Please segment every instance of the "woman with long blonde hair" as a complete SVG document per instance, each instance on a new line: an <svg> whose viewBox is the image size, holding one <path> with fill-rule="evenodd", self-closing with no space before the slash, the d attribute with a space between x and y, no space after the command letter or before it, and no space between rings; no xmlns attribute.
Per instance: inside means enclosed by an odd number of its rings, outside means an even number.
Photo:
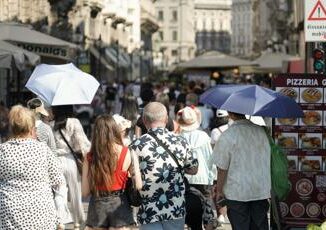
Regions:
<svg viewBox="0 0 326 230"><path fill-rule="evenodd" d="M129 174L132 175L137 188L140 189L142 185L140 175L138 163L136 157L132 157L128 147L124 146L123 143L120 128L111 115L101 115L96 119L94 127L90 153L88 153L84 163L82 181L82 196L87 197L90 193L90 199L86 224L89 229L128 229L128 226L134 224L132 209L128 202L127 198L124 191Z"/></svg>

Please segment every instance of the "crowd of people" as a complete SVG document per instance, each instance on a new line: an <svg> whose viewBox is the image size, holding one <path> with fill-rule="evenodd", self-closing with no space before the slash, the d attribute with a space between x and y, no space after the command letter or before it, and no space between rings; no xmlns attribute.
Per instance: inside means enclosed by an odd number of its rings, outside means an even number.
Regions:
<svg viewBox="0 0 326 230"><path fill-rule="evenodd" d="M110 84L102 88L95 97L91 106L47 106L38 98L31 99L24 105L14 105L10 110L0 103L0 132L2 144L0 144L0 229L65 229L65 224L73 223L76 230L85 224L86 229L125 229L136 224L143 230L161 229L166 230L184 229L186 223L191 230L214 229L223 223L226 212L234 230L268 229L267 216L270 185L268 140L262 128L249 121L242 115L214 109L200 103L199 96L205 91L205 85L190 81L187 86L178 90L171 84L138 84L118 85ZM128 178L131 178L142 199L141 205L136 208L130 205L125 192ZM215 205L222 198L227 198L227 209L222 205ZM89 202L87 216L83 207L83 201ZM78 167L80 159L84 159L82 168ZM248 170L257 169L248 176ZM259 162L259 166L251 164ZM68 208L68 200L72 204Z"/></svg>

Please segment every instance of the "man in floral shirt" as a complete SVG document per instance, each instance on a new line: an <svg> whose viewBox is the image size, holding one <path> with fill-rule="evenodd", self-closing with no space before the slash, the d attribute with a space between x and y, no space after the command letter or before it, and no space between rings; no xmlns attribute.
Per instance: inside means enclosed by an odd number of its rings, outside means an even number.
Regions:
<svg viewBox="0 0 326 230"><path fill-rule="evenodd" d="M139 159L139 165L142 177L143 186L140 192L143 200L138 212L138 220L141 225L140 230L150 230L154 229L173 230L184 229L185 217L185 186L182 174L179 172L177 164L169 154L149 133L155 136L166 145L169 149L176 157L184 172L192 175L197 173L198 165L197 159L194 159L190 147L187 142L183 137L176 135L165 128L168 119L167 110L163 104L156 102L152 102L145 106L143 113L143 119L148 132L135 141L130 145L130 149L138 155Z"/></svg>

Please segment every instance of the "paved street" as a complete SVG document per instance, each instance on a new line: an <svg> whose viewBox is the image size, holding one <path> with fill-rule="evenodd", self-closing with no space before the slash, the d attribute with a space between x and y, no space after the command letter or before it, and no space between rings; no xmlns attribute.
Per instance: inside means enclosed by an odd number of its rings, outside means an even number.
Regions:
<svg viewBox="0 0 326 230"><path fill-rule="evenodd" d="M226 219L227 223L225 224L223 224L223 226L216 229L221 230L230 230L232 229L227 219L226 217ZM73 230L73 226L72 224L68 224L67 226L66 224L66 229L69 230ZM84 202L84 205L85 215L87 215L87 211L88 203ZM138 227L134 227L132 228L133 230L140 229ZM186 226L185 229L187 229Z"/></svg>

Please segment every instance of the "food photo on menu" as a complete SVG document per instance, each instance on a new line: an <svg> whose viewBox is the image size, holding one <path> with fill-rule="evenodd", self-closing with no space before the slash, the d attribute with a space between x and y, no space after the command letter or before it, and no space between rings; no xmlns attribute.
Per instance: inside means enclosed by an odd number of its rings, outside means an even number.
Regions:
<svg viewBox="0 0 326 230"><path fill-rule="evenodd" d="M298 142L298 134L296 133L275 133L275 138L278 145L283 148L288 149L294 149L298 147L297 140Z"/></svg>
<svg viewBox="0 0 326 230"><path fill-rule="evenodd" d="M288 170L291 171L297 171L298 169L298 156L287 156L288 162Z"/></svg>
<svg viewBox="0 0 326 230"><path fill-rule="evenodd" d="M322 103L323 89L321 88L300 88L301 95L299 103Z"/></svg>
<svg viewBox="0 0 326 230"><path fill-rule="evenodd" d="M300 124L298 125L307 126L322 126L322 111L306 110L304 110L304 117L300 119Z"/></svg>
<svg viewBox="0 0 326 230"><path fill-rule="evenodd" d="M291 126L298 125L298 118L277 118L276 121L276 125L285 125L285 126L289 125Z"/></svg>
<svg viewBox="0 0 326 230"><path fill-rule="evenodd" d="M276 91L282 94L291 98L297 102L299 102L298 97L299 93L299 89L298 88L286 87L278 87L277 86Z"/></svg>
<svg viewBox="0 0 326 230"><path fill-rule="evenodd" d="M299 147L302 149L321 149L322 147L322 133L302 133L304 134L299 134Z"/></svg>
<svg viewBox="0 0 326 230"><path fill-rule="evenodd" d="M303 197L310 196L312 193L314 188L313 184L311 180L307 178L303 178L299 180L298 180L295 185L295 189L298 195L302 196Z"/></svg>
<svg viewBox="0 0 326 230"><path fill-rule="evenodd" d="M302 171L318 171L322 170L322 156L303 156L305 157L300 157L299 164L299 170Z"/></svg>

